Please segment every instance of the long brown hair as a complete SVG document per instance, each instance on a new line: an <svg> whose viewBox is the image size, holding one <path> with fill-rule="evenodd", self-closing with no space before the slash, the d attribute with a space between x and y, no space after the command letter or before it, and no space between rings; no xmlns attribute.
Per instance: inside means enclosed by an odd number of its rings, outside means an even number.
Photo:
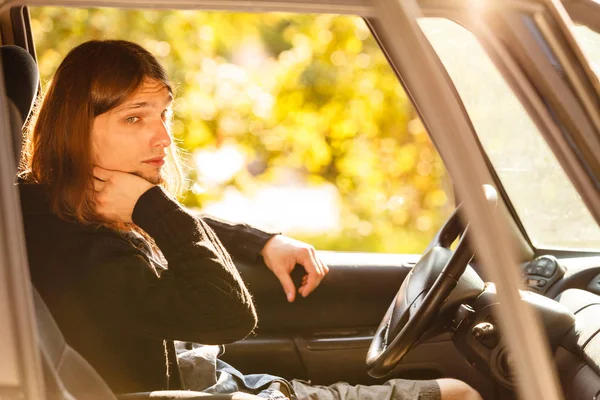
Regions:
<svg viewBox="0 0 600 400"><path fill-rule="evenodd" d="M19 176L26 181L42 184L47 188L52 209L62 219L74 219L82 223L115 225L101 219L94 211L93 194L91 190L93 165L92 158L91 135L94 118L120 105L136 92L146 78L162 82L172 95L173 91L166 73L156 58L144 48L132 42L117 40L94 40L83 43L71 50L60 65L41 103L28 128ZM164 173L164 186L175 196L180 193L182 186L181 164L175 144L171 144Z"/></svg>

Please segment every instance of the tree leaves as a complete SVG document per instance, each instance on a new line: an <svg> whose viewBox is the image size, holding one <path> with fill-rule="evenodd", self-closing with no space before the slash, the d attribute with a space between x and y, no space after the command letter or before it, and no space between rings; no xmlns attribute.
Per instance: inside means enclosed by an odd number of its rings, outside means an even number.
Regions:
<svg viewBox="0 0 600 400"><path fill-rule="evenodd" d="M176 112L172 131L189 156L191 191L181 200L189 206L201 206L221 197L229 185L243 193L253 193L266 185L286 183L286 179L308 187L326 184L336 186L340 203L340 226L327 232L302 231L299 237L322 249L414 253L422 251L449 211L449 196L444 191L445 170L397 79L364 22L360 18L328 15L252 14L185 11L149 11L44 7L30 10L42 81L47 83L65 54L76 45L92 38L119 38L139 43L156 55L167 70L177 89ZM219 187L201 188L206 181L195 171L194 154L204 148L218 149L233 142L245 154L246 166Z"/></svg>

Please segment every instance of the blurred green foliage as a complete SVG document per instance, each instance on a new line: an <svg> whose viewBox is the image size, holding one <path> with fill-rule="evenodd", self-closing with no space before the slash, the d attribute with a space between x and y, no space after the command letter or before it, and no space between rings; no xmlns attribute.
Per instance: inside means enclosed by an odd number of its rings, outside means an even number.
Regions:
<svg viewBox="0 0 600 400"><path fill-rule="evenodd" d="M290 235L309 242L319 249L409 253L421 252L449 213L451 205L445 169L406 95L365 23L361 18L326 15L255 14L185 11L144 11L105 9L76 9L45 7L31 9L31 19L42 82L48 83L62 59L71 48L89 39L125 39L139 43L158 57L175 84L177 96L173 132L180 145L188 154L190 189L182 200L189 207L198 207L221 198L227 187L233 187L245 194L251 194L266 185L284 183L289 171L304 186L331 184L338 189L340 201L340 228L328 233L285 232ZM218 185L207 182L197 173L192 156L200 149L216 149L232 143L244 152L246 166Z"/></svg>

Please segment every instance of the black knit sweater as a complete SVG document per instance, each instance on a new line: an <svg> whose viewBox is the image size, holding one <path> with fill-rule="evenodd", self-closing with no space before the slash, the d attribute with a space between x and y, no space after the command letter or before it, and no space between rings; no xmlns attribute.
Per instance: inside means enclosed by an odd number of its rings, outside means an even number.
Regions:
<svg viewBox="0 0 600 400"><path fill-rule="evenodd" d="M159 187L154 187L142 195L134 209L132 221L153 238L167 261L167 265L152 253L148 244L140 235L118 232L102 227L94 227L63 221L51 212L44 190L40 185L19 183L32 282L46 303L70 345L83 355L107 382L114 392L120 393L179 388L180 383L175 361L172 340L181 340L209 344L223 344L244 338L256 326L256 315L252 300L229 255L254 260L272 235L241 224L236 225L192 214L172 199Z"/></svg>

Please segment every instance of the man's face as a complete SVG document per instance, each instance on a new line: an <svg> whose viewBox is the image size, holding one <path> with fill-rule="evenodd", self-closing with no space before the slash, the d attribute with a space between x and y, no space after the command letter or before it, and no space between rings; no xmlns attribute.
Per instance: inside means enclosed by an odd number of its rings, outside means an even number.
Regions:
<svg viewBox="0 0 600 400"><path fill-rule="evenodd" d="M165 85L157 80L146 79L137 91L121 105L95 118L93 123L92 134L92 147L94 164L106 169L132 173L138 175L155 184L162 183L161 169L165 161L167 147L171 144L171 139L167 124L171 111L172 97Z"/></svg>

